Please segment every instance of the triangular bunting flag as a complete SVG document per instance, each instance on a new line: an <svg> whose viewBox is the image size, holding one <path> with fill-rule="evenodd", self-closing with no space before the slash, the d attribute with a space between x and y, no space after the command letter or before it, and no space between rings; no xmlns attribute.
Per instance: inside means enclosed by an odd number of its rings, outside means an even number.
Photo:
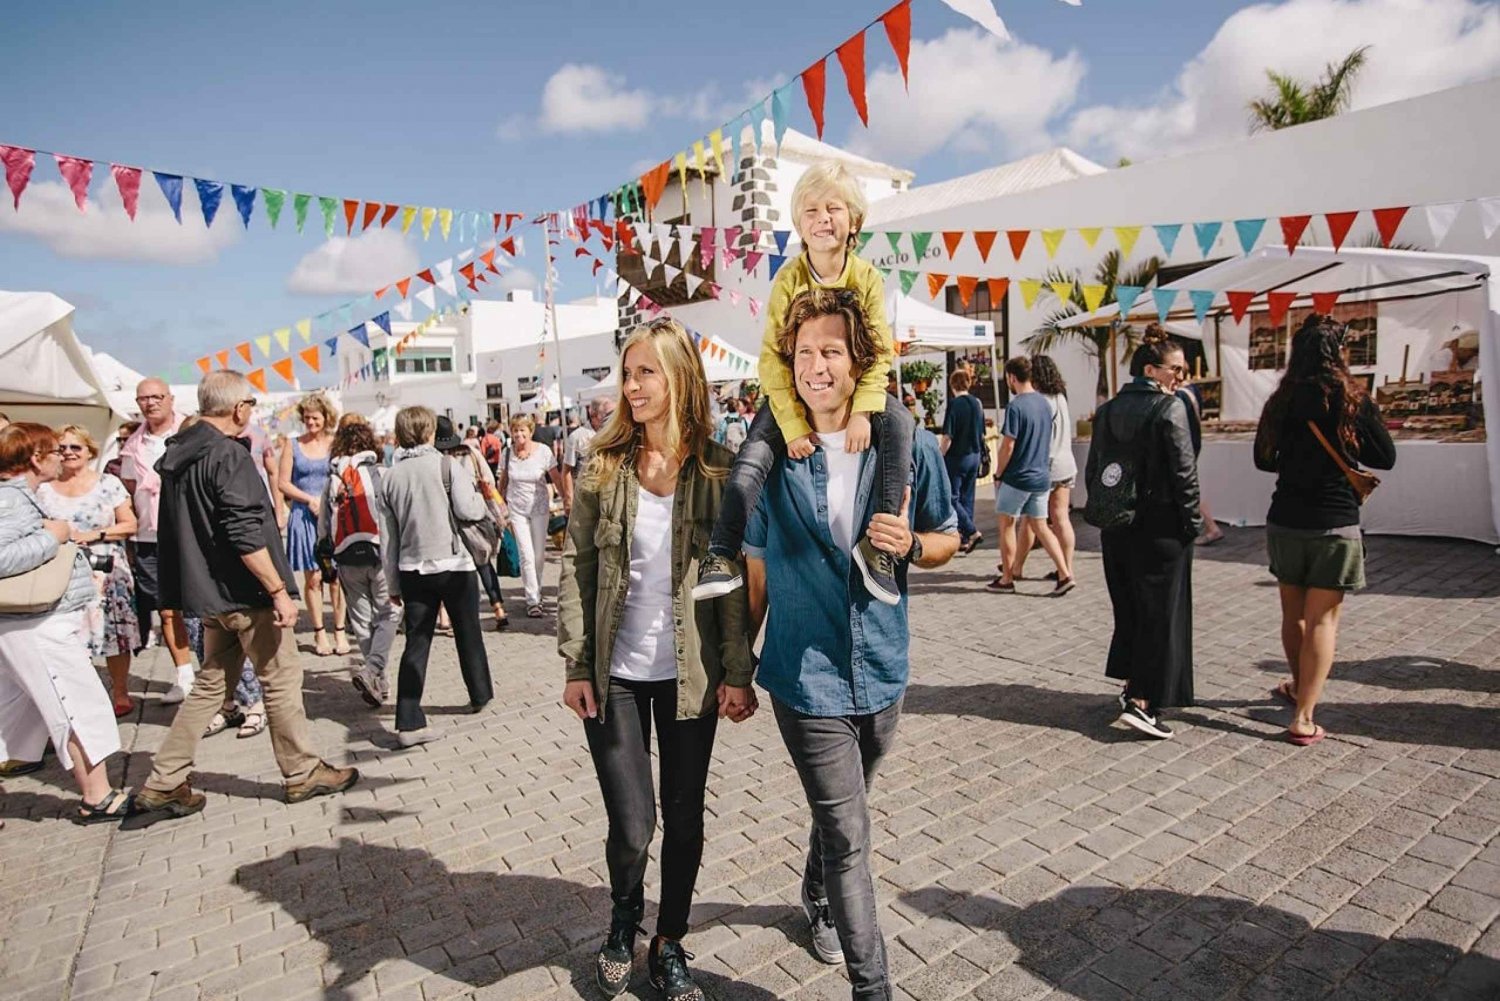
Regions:
<svg viewBox="0 0 1500 1001"><path fill-rule="evenodd" d="M417 214L417 208L414 206L402 206L401 215L400 231L403 235L407 234Z"/></svg>
<svg viewBox="0 0 1500 1001"><path fill-rule="evenodd" d="M422 236L424 241L429 239L432 224L436 218L437 210L432 207L422 207L420 210L420 220Z"/></svg>
<svg viewBox="0 0 1500 1001"><path fill-rule="evenodd" d="M242 357L246 364L250 364L252 360L251 344L247 341L235 346L235 351Z"/></svg>
<svg viewBox="0 0 1500 1001"><path fill-rule="evenodd" d="M1325 218L1329 227L1331 239L1335 250L1341 249L1342 244L1347 237L1359 213L1357 210L1326 213Z"/></svg>
<svg viewBox="0 0 1500 1001"><path fill-rule="evenodd" d="M212 363L210 358L206 356L201 358L197 359L197 364L201 371L205 374L211 371Z"/></svg>
<svg viewBox="0 0 1500 1001"><path fill-rule="evenodd" d="M1141 232L1142 226L1128 226L1126 227L1115 227L1113 231L1120 249L1122 259L1129 258Z"/></svg>
<svg viewBox="0 0 1500 1001"><path fill-rule="evenodd" d="M211 226L220 205L224 185L220 182L199 179L195 179L194 184L197 191L206 228Z"/></svg>
<svg viewBox="0 0 1500 1001"><path fill-rule="evenodd" d="M1312 293L1311 297L1314 312L1323 315L1331 315L1341 293L1340 291L1322 291Z"/></svg>
<svg viewBox="0 0 1500 1001"><path fill-rule="evenodd" d="M886 235L893 254L899 255L900 251L900 244L904 233L897 231L888 231Z"/></svg>
<svg viewBox="0 0 1500 1001"><path fill-rule="evenodd" d="M911 235L914 257L915 261L920 262L926 258L926 251L934 234L930 232L913 232Z"/></svg>
<svg viewBox="0 0 1500 1001"><path fill-rule="evenodd" d="M337 356L338 350L339 334L335 335L323 341L328 350L329 356Z"/></svg>
<svg viewBox="0 0 1500 1001"><path fill-rule="evenodd" d="M914 285L919 273L914 271L898 270L898 280L902 290L903 295L909 295Z"/></svg>
<svg viewBox="0 0 1500 1001"><path fill-rule="evenodd" d="M0 161L4 166L7 185L13 196L13 207L18 210L21 194L28 185L35 164L35 151L28 148L0 145ZM159 184L163 177L170 176L157 174ZM177 178L179 194L181 178Z"/></svg>
<svg viewBox="0 0 1500 1001"><path fill-rule="evenodd" d="M1311 220L1311 215L1298 215L1296 216L1281 216L1280 221L1284 241L1289 253L1294 253L1297 245Z"/></svg>
<svg viewBox="0 0 1500 1001"><path fill-rule="evenodd" d="M1067 303L1071 301L1074 285L1073 281L1054 281L1048 283L1048 287L1059 300L1061 303Z"/></svg>
<svg viewBox="0 0 1500 1001"><path fill-rule="evenodd" d="M826 60L820 59L801 73L801 79L811 116L814 122L817 138L822 139L824 128L824 109Z"/></svg>
<svg viewBox="0 0 1500 1001"><path fill-rule="evenodd" d="M138 168L115 164L111 164L111 172L116 182L117 188L120 194L123 206L129 218L134 221L137 212L138 200L142 171Z"/></svg>
<svg viewBox="0 0 1500 1001"><path fill-rule="evenodd" d="M295 385L293 371L293 360L290 356L272 362L271 368L289 385Z"/></svg>
<svg viewBox="0 0 1500 1001"><path fill-rule="evenodd" d="M904 84L909 89L908 63L911 37L911 21L910 0L903 0L880 17L893 51L900 67Z"/></svg>
<svg viewBox="0 0 1500 1001"><path fill-rule="evenodd" d="M973 237L983 262L987 263L988 255L998 235L998 231L974 231Z"/></svg>
<svg viewBox="0 0 1500 1001"><path fill-rule="evenodd" d="M962 231L946 231L942 233L942 238L945 249L950 260L953 258L961 244L964 234Z"/></svg>
<svg viewBox="0 0 1500 1001"><path fill-rule="evenodd" d="M311 320L305 318L296 322L294 326L299 336L305 344L310 341L311 327Z"/></svg>
<svg viewBox="0 0 1500 1001"><path fill-rule="evenodd" d="M1152 227L1157 238L1167 257L1172 255L1175 245L1182 228L1182 224L1156 224Z"/></svg>
<svg viewBox="0 0 1500 1001"><path fill-rule="evenodd" d="M436 284L437 279L435 278L431 269L423 269L417 273L415 277L421 278L430 285Z"/></svg>
<svg viewBox="0 0 1500 1001"><path fill-rule="evenodd" d="M1046 229L1041 231L1041 236L1049 259L1054 257L1066 233L1066 229Z"/></svg>
<svg viewBox="0 0 1500 1001"><path fill-rule="evenodd" d="M1263 230L1266 220L1265 218L1236 220L1234 224L1241 247L1243 253L1248 255L1254 248Z"/></svg>
<svg viewBox="0 0 1500 1001"><path fill-rule="evenodd" d="M1095 246L1102 232L1102 227L1090 227L1086 228L1079 228L1078 232L1088 248L1093 249Z"/></svg>
<svg viewBox="0 0 1500 1001"><path fill-rule="evenodd" d="M267 392L267 386L264 368L257 368L246 373L246 378L259 392L263 393Z"/></svg>
<svg viewBox="0 0 1500 1001"><path fill-rule="evenodd" d="M279 189L262 188L260 192L266 215L273 230L276 226L285 203L286 191Z"/></svg>
<svg viewBox="0 0 1500 1001"><path fill-rule="evenodd" d="M1031 230L1007 230L1006 234L1014 260L1019 260L1030 235Z"/></svg>
<svg viewBox="0 0 1500 1001"><path fill-rule="evenodd" d="M941 291L946 283L948 275L943 274L933 273L929 273L927 277L929 297L935 299Z"/></svg>
<svg viewBox="0 0 1500 1001"><path fill-rule="evenodd" d="M385 204L382 209L379 224L384 229L394 217L399 210L399 206L395 204Z"/></svg>
<svg viewBox="0 0 1500 1001"><path fill-rule="evenodd" d="M1169 289L1157 288L1152 291L1152 296L1156 307L1159 322L1165 324L1172 305L1178 294L1178 289Z"/></svg>
<svg viewBox="0 0 1500 1001"><path fill-rule="evenodd" d="M1207 257L1210 253L1222 228L1222 222L1216 221L1212 222L1197 222L1193 223L1194 234L1200 251L1200 256Z"/></svg>
<svg viewBox="0 0 1500 1001"><path fill-rule="evenodd" d="M1197 322L1201 325L1206 321L1207 313L1213 303L1216 293L1212 290L1189 290L1188 294L1194 313Z"/></svg>
<svg viewBox="0 0 1500 1001"><path fill-rule="evenodd" d="M348 329L347 333L366 348L370 347L369 337L364 323L360 323Z"/></svg>
<svg viewBox="0 0 1500 1001"><path fill-rule="evenodd" d="M271 339L270 335L263 335L254 339L255 344L259 349L263 357L270 357L270 349Z"/></svg>
<svg viewBox="0 0 1500 1001"><path fill-rule="evenodd" d="M1373 210L1373 214L1377 228L1381 238L1382 245L1388 247L1394 238L1399 227L1409 207L1390 207Z"/></svg>
<svg viewBox="0 0 1500 1001"><path fill-rule="evenodd" d="M1141 287L1128 285L1116 285L1114 290L1115 300L1119 307L1119 314L1122 319L1128 319L1135 302L1145 289Z"/></svg>
<svg viewBox="0 0 1500 1001"><path fill-rule="evenodd" d="M362 230L368 230L382 209L382 203L374 202L365 202L363 207L362 216Z"/></svg>
<svg viewBox="0 0 1500 1001"><path fill-rule="evenodd" d="M446 208L440 208L437 213L439 227L441 235L444 240L448 239L453 218L453 210Z"/></svg>
<svg viewBox="0 0 1500 1001"><path fill-rule="evenodd" d="M990 278L985 280L989 291L991 309L998 309L1005 298L1010 282L1008 278Z"/></svg>
<svg viewBox="0 0 1500 1001"><path fill-rule="evenodd" d="M1481 219L1481 225L1486 239L1490 239L1500 226L1500 196L1478 199Z"/></svg>
<svg viewBox="0 0 1500 1001"><path fill-rule="evenodd" d="M1433 236L1434 246L1440 246L1446 237L1461 208L1461 202L1450 202L1426 206L1427 221Z"/></svg>
<svg viewBox="0 0 1500 1001"><path fill-rule="evenodd" d="M785 263L786 259L785 255L768 255L767 259L769 263L769 272L768 277L774 279L778 272Z"/></svg>
<svg viewBox="0 0 1500 1001"><path fill-rule="evenodd" d="M392 334L389 311L377 315L372 318L371 322L375 323L388 337Z"/></svg>
<svg viewBox="0 0 1500 1001"><path fill-rule="evenodd" d="M319 196L318 200L324 227L325 237L332 238L334 231L335 220L338 208L338 199L331 197Z"/></svg>
<svg viewBox="0 0 1500 1001"><path fill-rule="evenodd" d="M300 351L299 356L304 363L315 372L320 372L319 352L317 346L311 346Z"/></svg>
<svg viewBox="0 0 1500 1001"><path fill-rule="evenodd" d="M182 199L183 177L178 175L166 174L159 172L152 172L178 223L181 224L181 205Z"/></svg>
<svg viewBox="0 0 1500 1001"><path fill-rule="evenodd" d="M1226 291L1225 293L1232 315L1236 322L1243 322L1251 304L1256 295L1255 291Z"/></svg>
<svg viewBox="0 0 1500 1001"><path fill-rule="evenodd" d="M965 308L969 307L979 279L973 276L960 276L955 279L961 304Z"/></svg>
<svg viewBox="0 0 1500 1001"><path fill-rule="evenodd" d="M837 48L836 53L845 76L851 101L863 125L868 128L868 114L865 90L865 63L864 34L863 29Z"/></svg>
<svg viewBox="0 0 1500 1001"><path fill-rule="evenodd" d="M229 362L229 350L223 350L215 353L215 357L220 369L227 369Z"/></svg>
<svg viewBox="0 0 1500 1001"><path fill-rule="evenodd" d="M85 211L88 186L92 175L93 161L60 154L53 154L59 171L67 183L73 195L79 211Z"/></svg>
<svg viewBox="0 0 1500 1001"><path fill-rule="evenodd" d="M312 195L298 193L294 193L293 202L295 227L298 234L302 233Z"/></svg>
<svg viewBox="0 0 1500 1001"><path fill-rule="evenodd" d="M244 186L236 184L231 184L231 193L245 228L248 229L255 202L257 191L255 187Z"/></svg>
<svg viewBox="0 0 1500 1001"><path fill-rule="evenodd" d="M1107 286L1100 284L1083 284L1081 290L1086 309L1090 312L1098 310L1102 304L1104 297L1107 293Z"/></svg>
<svg viewBox="0 0 1500 1001"><path fill-rule="evenodd" d="M352 228L359 209L360 202L356 199L345 199L342 201L346 226L346 235L352 234Z"/></svg>
<svg viewBox="0 0 1500 1001"><path fill-rule="evenodd" d="M1028 309L1032 308L1041 291L1042 283L1039 279L1023 279L1019 282L1024 306Z"/></svg>
<svg viewBox="0 0 1500 1001"><path fill-rule="evenodd" d="M1293 292L1272 291L1267 293L1268 317L1270 323L1273 327L1282 325L1289 308L1296 297L1297 293Z"/></svg>
<svg viewBox="0 0 1500 1001"><path fill-rule="evenodd" d="M285 352L289 350L291 327L274 329L272 336L279 346L281 351Z"/></svg>

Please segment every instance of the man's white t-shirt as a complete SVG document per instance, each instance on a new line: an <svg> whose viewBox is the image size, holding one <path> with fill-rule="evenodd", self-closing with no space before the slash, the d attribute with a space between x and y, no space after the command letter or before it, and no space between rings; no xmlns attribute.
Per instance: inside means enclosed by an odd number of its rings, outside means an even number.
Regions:
<svg viewBox="0 0 1500 1001"><path fill-rule="evenodd" d="M638 506L632 534L627 593L611 657L610 674L625 680L645 682L671 680L677 676L672 600L671 528L674 496L659 497L638 486Z"/></svg>
<svg viewBox="0 0 1500 1001"><path fill-rule="evenodd" d="M148 463L153 468L165 453L167 439L176 432L169 428L165 435L154 435L148 430L143 432L143 450ZM131 502L138 518L142 517L142 509L156 501L160 497L137 487ZM122 460L119 479L139 483L140 475L136 468L136 463L128 456ZM153 528L140 527L135 536L136 541L151 544L157 542L157 531ZM154 526L156 519L153 514L148 522Z"/></svg>
<svg viewBox="0 0 1500 1001"><path fill-rule="evenodd" d="M856 531L856 496L863 453L846 451L847 430L836 432L818 432L817 436L823 449L827 471L827 501L830 532L836 545L847 554L851 552L855 541L862 533Z"/></svg>
<svg viewBox="0 0 1500 1001"><path fill-rule="evenodd" d="M564 450L563 467L569 471L588 459L588 449L597 432L590 426L580 426L571 433L564 442Z"/></svg>

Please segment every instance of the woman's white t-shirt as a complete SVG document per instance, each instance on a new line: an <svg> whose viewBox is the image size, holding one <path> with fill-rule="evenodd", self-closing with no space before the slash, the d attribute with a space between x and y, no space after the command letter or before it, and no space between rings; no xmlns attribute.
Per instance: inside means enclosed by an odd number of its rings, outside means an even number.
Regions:
<svg viewBox="0 0 1500 1001"><path fill-rule="evenodd" d="M548 510L548 499L546 487L547 474L556 466L554 454L550 446L533 442L529 456L523 460L512 450L507 452L507 483L505 501L512 513L521 517L546 517Z"/></svg>
<svg viewBox="0 0 1500 1001"><path fill-rule="evenodd" d="M1052 421L1050 445L1050 478L1053 485L1077 477L1077 466L1072 447L1073 433L1071 417L1066 395L1045 395L1052 412Z"/></svg>
<svg viewBox="0 0 1500 1001"><path fill-rule="evenodd" d="M677 676L672 587L671 531L674 495L659 497L638 485L637 513L631 537L627 592L611 658L610 675L625 680L647 682L670 680Z"/></svg>

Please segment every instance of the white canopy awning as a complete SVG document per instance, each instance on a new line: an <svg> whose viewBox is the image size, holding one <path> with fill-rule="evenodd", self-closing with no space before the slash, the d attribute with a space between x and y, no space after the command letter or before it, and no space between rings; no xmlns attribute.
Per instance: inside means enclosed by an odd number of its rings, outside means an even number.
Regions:
<svg viewBox="0 0 1500 1001"><path fill-rule="evenodd" d="M0 292L0 409L13 420L30 420L54 426L72 422L87 427L97 440L104 440L125 414L116 414L105 385L93 365L88 351L77 339L72 328L73 306L55 295L43 292Z"/></svg>
<svg viewBox="0 0 1500 1001"><path fill-rule="evenodd" d="M919 345L990 348L994 342L994 326L992 321L983 321L956 315L911 297L900 294L898 285L894 282L887 282L885 301L887 318L897 342Z"/></svg>

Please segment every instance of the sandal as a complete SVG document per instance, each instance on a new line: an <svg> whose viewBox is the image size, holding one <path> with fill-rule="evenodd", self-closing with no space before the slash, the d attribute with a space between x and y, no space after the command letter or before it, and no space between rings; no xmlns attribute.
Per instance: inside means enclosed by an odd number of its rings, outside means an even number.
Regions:
<svg viewBox="0 0 1500 1001"><path fill-rule="evenodd" d="M539 605L529 605L526 613L529 618L542 618L544 614L542 607Z"/></svg>
<svg viewBox="0 0 1500 1001"><path fill-rule="evenodd" d="M1296 706L1296 698L1295 693L1292 687L1292 681L1288 679L1279 683L1272 691L1272 695L1278 698L1292 706Z"/></svg>
<svg viewBox="0 0 1500 1001"><path fill-rule="evenodd" d="M352 653L352 648L348 640L345 630L336 628L334 631L334 643L333 652L337 655L343 656Z"/></svg>
<svg viewBox="0 0 1500 1001"><path fill-rule="evenodd" d="M1320 725L1314 724L1314 732L1307 734L1297 733L1289 728L1286 732L1287 741L1298 746L1309 746L1322 740L1326 735L1325 729Z"/></svg>
<svg viewBox="0 0 1500 1001"><path fill-rule="evenodd" d="M243 723L244 718L238 707L232 707L228 709L222 709L216 712L204 730L203 736L208 737L219 733L233 726L237 726Z"/></svg>
<svg viewBox="0 0 1500 1001"><path fill-rule="evenodd" d="M267 725L265 712L263 708L253 708L243 713L243 721L237 731L237 738L242 739L254 737L264 731Z"/></svg>
<svg viewBox="0 0 1500 1001"><path fill-rule="evenodd" d="M322 628L316 628L314 631L314 649L317 656L324 657L331 655L332 649L328 641L326 634L326 630Z"/></svg>
<svg viewBox="0 0 1500 1001"><path fill-rule="evenodd" d="M75 822L82 825L111 822L119 822L129 815L132 801L130 796L118 789L112 789L99 802L92 804L81 800Z"/></svg>

